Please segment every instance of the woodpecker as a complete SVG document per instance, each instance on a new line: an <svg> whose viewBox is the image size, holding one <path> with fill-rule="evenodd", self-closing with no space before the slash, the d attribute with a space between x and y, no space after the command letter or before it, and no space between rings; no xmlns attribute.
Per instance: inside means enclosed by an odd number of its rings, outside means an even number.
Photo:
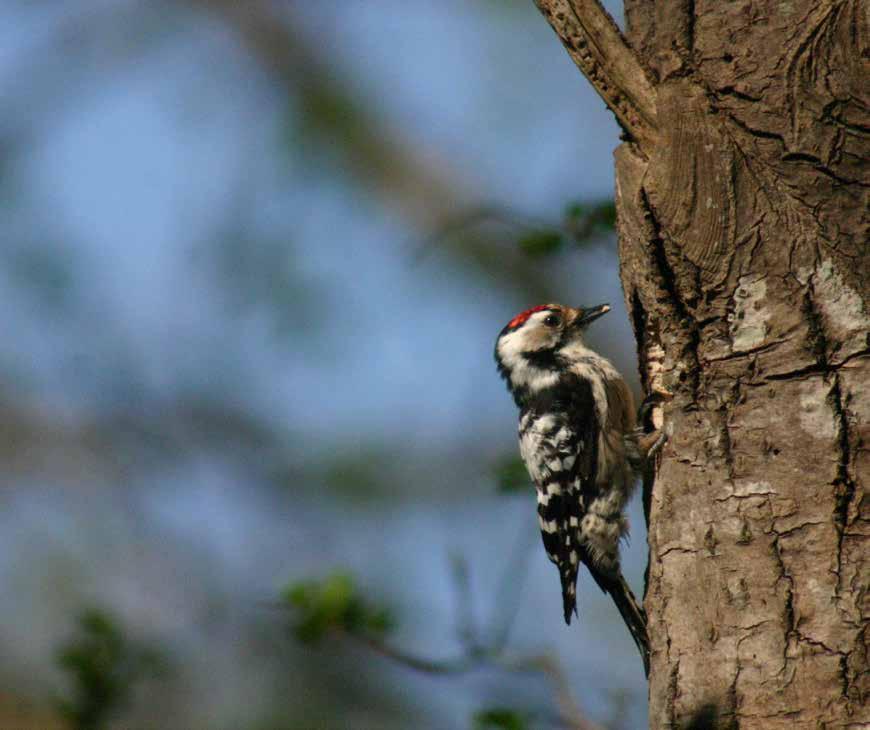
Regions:
<svg viewBox="0 0 870 730"><path fill-rule="evenodd" d="M629 531L624 511L643 463L631 391L611 362L589 348L582 338L587 327L611 309L607 304L585 309L547 303L527 310L514 317L500 332L495 347L496 364L519 409L519 451L536 488L538 520L546 553L559 570L565 622L570 624L572 614L576 615L576 583L580 564L585 565L600 588L612 597L639 650L648 675L649 649L645 615L620 571L619 540Z"/></svg>

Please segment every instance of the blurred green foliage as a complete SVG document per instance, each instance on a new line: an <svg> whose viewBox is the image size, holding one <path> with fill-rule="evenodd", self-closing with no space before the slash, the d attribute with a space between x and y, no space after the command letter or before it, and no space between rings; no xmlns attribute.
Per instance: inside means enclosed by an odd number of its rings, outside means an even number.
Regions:
<svg viewBox="0 0 870 730"><path fill-rule="evenodd" d="M473 728L476 730L526 730L529 726L528 718L525 714L513 709L500 707L488 708L477 713L473 717Z"/></svg>
<svg viewBox="0 0 870 730"><path fill-rule="evenodd" d="M563 219L563 225L568 237L578 246L597 241L614 232L616 224L616 209L614 200L607 200L596 203L586 204L576 202L570 203L566 206Z"/></svg>
<svg viewBox="0 0 870 730"><path fill-rule="evenodd" d="M580 246L600 240L604 236L614 231L616 222L616 212L615 203L611 200L590 204L571 202L566 205L560 224L552 226L536 226L519 237L517 245L523 254L532 257L543 257L562 252L569 243Z"/></svg>
<svg viewBox="0 0 870 730"><path fill-rule="evenodd" d="M137 682L164 673L166 666L164 657L155 650L128 639L116 621L103 611L90 608L79 617L77 634L58 651L57 661L60 667L70 678L72 686L71 697L58 700L59 711L75 730L99 730L105 727L112 716L126 705Z"/></svg>
<svg viewBox="0 0 870 730"><path fill-rule="evenodd" d="M517 243L522 252L530 256L544 256L552 254L556 252L562 247L563 241L563 236L561 232L555 229L541 229L531 231L521 236Z"/></svg>
<svg viewBox="0 0 870 730"><path fill-rule="evenodd" d="M323 484L346 498L370 498L395 494L394 485L390 483L391 474L390 470L391 462L390 455L384 450L376 446L362 447L358 450L336 450L332 453L330 461L325 464L321 475Z"/></svg>
<svg viewBox="0 0 870 730"><path fill-rule="evenodd" d="M529 491L531 483L524 463L519 455L508 455L499 460L494 467L494 474L498 492L505 494L510 494Z"/></svg>
<svg viewBox="0 0 870 730"><path fill-rule="evenodd" d="M566 207L564 216L570 230L588 231L588 235L602 235L614 230L616 223L616 213L615 202L611 200L601 202L589 205L578 202L569 203Z"/></svg>
<svg viewBox="0 0 870 730"><path fill-rule="evenodd" d="M370 604L360 593L352 577L344 572L336 572L321 580L308 580L291 583L282 591L281 598L283 604L295 611L293 630L299 640L306 643L319 641L332 631L336 631L359 635L380 636L386 634L394 625L392 617L387 609Z"/></svg>

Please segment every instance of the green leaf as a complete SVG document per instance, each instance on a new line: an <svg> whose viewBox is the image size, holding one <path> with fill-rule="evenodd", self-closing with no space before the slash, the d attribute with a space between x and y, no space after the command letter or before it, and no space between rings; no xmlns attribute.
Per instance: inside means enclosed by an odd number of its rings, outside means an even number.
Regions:
<svg viewBox="0 0 870 730"><path fill-rule="evenodd" d="M331 631L339 630L349 633L383 635L393 628L392 616L385 608L373 605L360 594L352 577L345 572L337 572L318 581L314 580L300 581L290 584L281 592L281 601L294 611L293 631L299 640L306 643L313 643L321 640Z"/></svg>
<svg viewBox="0 0 870 730"><path fill-rule="evenodd" d="M395 628L395 623L391 613L385 609L381 609L372 613L367 619L366 628L369 632L380 635L386 634Z"/></svg>
<svg viewBox="0 0 870 730"><path fill-rule="evenodd" d="M476 713L473 717L473 725L476 730L525 730L529 727L527 715L513 709L500 707L495 707L486 709Z"/></svg>
<svg viewBox="0 0 870 730"><path fill-rule="evenodd" d="M57 664L69 676L72 687L71 696L58 701L59 711L76 730L95 730L106 726L111 716L126 704L135 684L146 677L160 675L165 668L165 659L155 650L128 640L119 625L105 612L93 609L85 612L79 617L77 634L58 651Z"/></svg>
<svg viewBox="0 0 870 730"><path fill-rule="evenodd" d="M587 208L582 203L576 202L572 202L566 205L564 215L565 218L570 221L578 221L583 219L587 212Z"/></svg>

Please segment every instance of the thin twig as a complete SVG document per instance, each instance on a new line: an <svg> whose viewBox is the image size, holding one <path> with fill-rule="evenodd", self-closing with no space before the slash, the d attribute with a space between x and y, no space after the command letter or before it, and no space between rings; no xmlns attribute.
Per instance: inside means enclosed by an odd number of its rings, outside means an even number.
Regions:
<svg viewBox="0 0 870 730"><path fill-rule="evenodd" d="M344 632L342 630L341 635L349 638L363 645L375 653L413 670L427 674L440 675L452 675L465 673L479 667L483 661L483 655L468 653L452 658L440 660L423 657L406 652L386 643L377 637L365 634Z"/></svg>
<svg viewBox="0 0 870 730"><path fill-rule="evenodd" d="M452 659L433 660L398 650L374 636L341 632L346 636L360 643L377 654L416 671L433 675L456 675L491 666L515 673L530 673L543 674L552 682L560 711L558 717L560 723L574 730L603 730L600 726L587 719L579 707L572 693L570 684L559 662L552 656L547 654L513 657L501 651L484 650L470 651Z"/></svg>
<svg viewBox="0 0 870 730"><path fill-rule="evenodd" d="M468 233L486 224L497 224L515 232L526 233L551 231L580 246L596 238L606 220L601 213L604 203L596 203L591 206L588 212L578 216L566 215L562 220L557 222L512 211L506 207L495 204L486 204L468 209L446 219L441 223L419 244L411 244L415 248L414 259L415 263L421 261L439 245L458 235Z"/></svg>
<svg viewBox="0 0 870 730"><path fill-rule="evenodd" d="M503 206L492 204L485 204L470 208L456 215L452 215L439 224L417 247L415 260L420 260L433 250L436 245L458 234L464 233L486 223L497 223L509 228L528 231L552 227L550 222L537 218L516 213Z"/></svg>
<svg viewBox="0 0 870 730"><path fill-rule="evenodd" d="M570 684L560 664L551 655L540 655L529 660L531 666L547 676L553 684L561 715L574 730L603 730L600 726L587 719L578 705L571 690Z"/></svg>
<svg viewBox="0 0 870 730"><path fill-rule="evenodd" d="M477 633L471 614L471 588L466 561L460 557L452 556L451 565L455 585L458 592L457 604L463 651L458 656L439 660L420 656L397 648L374 635L335 629L338 633L359 643L375 653L413 670L431 675L460 675L489 666L515 673L528 673L543 674L552 682L559 709L556 719L559 725L576 730L602 730L599 726L588 720L580 709L572 693L570 684L558 660L550 654L528 655L512 655L507 652L506 647L511 627L515 619L523 586L528 572L530 531L519 530L520 536L513 551L497 593L493 615L493 630L488 632L489 642Z"/></svg>
<svg viewBox="0 0 870 730"><path fill-rule="evenodd" d="M479 648L478 643L479 632L474 618L473 603L468 562L459 552L449 555L449 560L456 598L456 609L457 635L464 646Z"/></svg>
<svg viewBox="0 0 870 730"><path fill-rule="evenodd" d="M492 620L493 629L489 645L495 650L501 651L506 646L510 632L517 615L528 571L532 553L531 549L533 541L538 540L537 530L520 529L518 538L511 556L506 565L499 588Z"/></svg>

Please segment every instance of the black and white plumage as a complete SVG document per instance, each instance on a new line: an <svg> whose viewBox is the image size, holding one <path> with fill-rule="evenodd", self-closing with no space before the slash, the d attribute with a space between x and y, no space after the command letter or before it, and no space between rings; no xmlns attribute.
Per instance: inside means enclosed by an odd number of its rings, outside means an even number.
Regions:
<svg viewBox="0 0 870 730"><path fill-rule="evenodd" d="M634 638L648 670L648 641L644 614L620 572L619 541L628 532L624 509L636 482L640 458L635 429L633 398L624 380L610 362L585 346L582 336L586 326L609 310L608 304L585 310L552 304L532 308L515 317L500 333L495 350L497 364L519 409L519 442L521 454L537 492L538 519L546 552L559 571L566 624L576 612L576 583L580 564L585 565L601 589L611 595Z"/></svg>

